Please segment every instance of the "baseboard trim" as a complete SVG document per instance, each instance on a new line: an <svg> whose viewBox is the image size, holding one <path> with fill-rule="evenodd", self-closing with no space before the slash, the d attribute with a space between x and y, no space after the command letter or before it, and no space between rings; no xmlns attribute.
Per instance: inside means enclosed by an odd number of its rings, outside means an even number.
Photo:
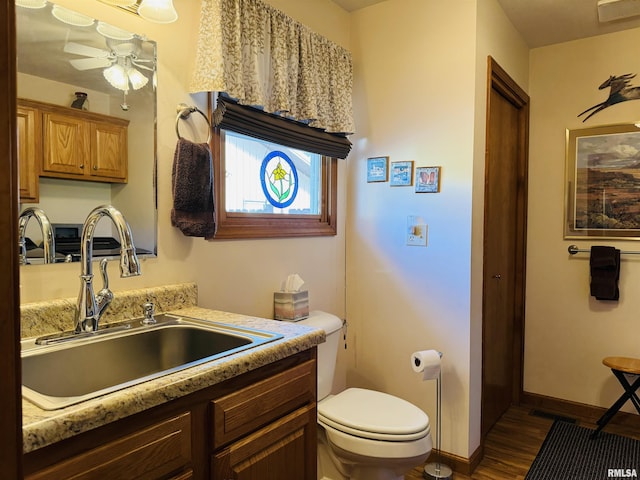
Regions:
<svg viewBox="0 0 640 480"><path fill-rule="evenodd" d="M527 392L522 392L520 405L527 407L540 409L567 416L577 416L594 423L603 415L607 408L590 405L538 394ZM640 416L633 413L619 411L611 420L610 423L617 424L623 424L635 427L640 428Z"/></svg>
<svg viewBox="0 0 640 480"><path fill-rule="evenodd" d="M475 469L479 464L483 457L483 447L481 444L473 453L469 459L442 451L440 457L440 461L450 467L454 472L465 475L471 475ZM426 463L438 461L438 456L433 449Z"/></svg>

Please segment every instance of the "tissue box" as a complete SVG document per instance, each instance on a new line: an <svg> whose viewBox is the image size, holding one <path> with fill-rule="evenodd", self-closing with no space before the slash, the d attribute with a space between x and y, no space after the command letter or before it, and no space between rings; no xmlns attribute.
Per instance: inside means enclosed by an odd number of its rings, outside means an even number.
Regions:
<svg viewBox="0 0 640 480"><path fill-rule="evenodd" d="M274 319L279 320L296 321L309 317L309 312L308 291L302 291L298 292L274 292Z"/></svg>

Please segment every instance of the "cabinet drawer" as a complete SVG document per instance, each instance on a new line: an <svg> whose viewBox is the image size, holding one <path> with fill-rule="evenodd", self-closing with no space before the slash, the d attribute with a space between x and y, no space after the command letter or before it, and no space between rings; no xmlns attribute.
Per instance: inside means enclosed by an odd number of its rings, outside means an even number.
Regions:
<svg viewBox="0 0 640 480"><path fill-rule="evenodd" d="M217 449L291 412L300 407L316 400L316 365L315 360L311 360L286 371L268 378L257 383L212 401L211 405L212 425L211 437L213 448Z"/></svg>
<svg viewBox="0 0 640 480"><path fill-rule="evenodd" d="M139 431L135 433L107 443L99 447L75 456L28 476L26 480L41 480L57 478L72 478L76 480L102 479L139 480L146 479L173 478L182 479L191 477L176 473L191 463L191 414L187 412Z"/></svg>

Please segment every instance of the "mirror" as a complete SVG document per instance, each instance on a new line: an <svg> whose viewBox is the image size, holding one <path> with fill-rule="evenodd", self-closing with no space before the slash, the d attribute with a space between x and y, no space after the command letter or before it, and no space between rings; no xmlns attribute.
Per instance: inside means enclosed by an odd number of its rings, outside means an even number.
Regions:
<svg viewBox="0 0 640 480"><path fill-rule="evenodd" d="M17 84L18 104L23 99L101 114L126 120L127 151L126 184L63 178L49 178L41 171L39 181L39 199L37 203L21 202L21 211L31 206L44 210L56 233L57 261L76 261L78 257L67 253L80 245L79 238L74 238L91 209L102 204L111 204L122 212L130 225L139 256L156 256L156 236L157 211L155 186L156 168L156 42L44 0L17 0L16 4ZM111 222L103 221L97 224L94 245L94 256L116 256L111 240L118 237ZM31 220L26 231L29 264L42 263L41 252L42 235L37 222Z"/></svg>

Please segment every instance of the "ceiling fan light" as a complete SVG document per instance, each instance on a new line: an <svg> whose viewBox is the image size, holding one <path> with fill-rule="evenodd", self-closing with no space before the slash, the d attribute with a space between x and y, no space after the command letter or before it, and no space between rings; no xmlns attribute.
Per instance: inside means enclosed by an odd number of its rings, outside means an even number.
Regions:
<svg viewBox="0 0 640 480"><path fill-rule="evenodd" d="M138 8L138 14L146 20L157 23L171 23L177 21L178 15L173 5L173 0L142 0L142 1Z"/></svg>
<svg viewBox="0 0 640 480"><path fill-rule="evenodd" d="M15 1L16 6L27 8L36 9L44 8L47 4L47 0L16 0L16 3Z"/></svg>
<svg viewBox="0 0 640 480"><path fill-rule="evenodd" d="M102 21L99 21L96 29L99 33L105 37L116 40L129 40L133 38L133 33L123 29L114 26Z"/></svg>
<svg viewBox="0 0 640 480"><path fill-rule="evenodd" d="M128 91L128 78L124 68L120 64L115 64L103 70L103 74L105 78L113 87L123 91Z"/></svg>
<svg viewBox="0 0 640 480"><path fill-rule="evenodd" d="M144 87L148 82L148 78L144 75L138 70L132 67L128 69L127 73L129 81L131 82L131 85L134 90L138 90Z"/></svg>
<svg viewBox="0 0 640 480"><path fill-rule="evenodd" d="M64 23L75 26L81 27L85 27L90 26L94 23L94 19L88 16L81 14L60 6L54 4L52 10L52 14L55 18Z"/></svg>

